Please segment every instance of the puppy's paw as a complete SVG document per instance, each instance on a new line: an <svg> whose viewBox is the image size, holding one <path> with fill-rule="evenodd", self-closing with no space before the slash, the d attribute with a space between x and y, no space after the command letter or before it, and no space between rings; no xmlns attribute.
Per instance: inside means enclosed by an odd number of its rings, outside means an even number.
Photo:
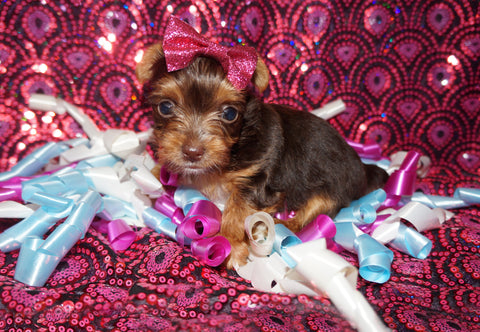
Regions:
<svg viewBox="0 0 480 332"><path fill-rule="evenodd" d="M249 253L249 251L247 243L243 242L230 242L231 246L231 252L229 257L227 258L226 263L226 267L229 269L233 269L237 266L242 266L246 264Z"/></svg>

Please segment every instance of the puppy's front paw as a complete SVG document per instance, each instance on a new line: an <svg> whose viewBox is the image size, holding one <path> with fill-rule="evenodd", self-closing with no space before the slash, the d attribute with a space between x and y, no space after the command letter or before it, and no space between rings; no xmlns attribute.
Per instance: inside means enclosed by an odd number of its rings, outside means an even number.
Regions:
<svg viewBox="0 0 480 332"><path fill-rule="evenodd" d="M242 266L246 264L247 262L247 258L249 254L249 251L247 243L243 242L234 242L230 241L231 247L231 251L230 255L227 259L226 261L226 265L228 269L232 269L236 266Z"/></svg>

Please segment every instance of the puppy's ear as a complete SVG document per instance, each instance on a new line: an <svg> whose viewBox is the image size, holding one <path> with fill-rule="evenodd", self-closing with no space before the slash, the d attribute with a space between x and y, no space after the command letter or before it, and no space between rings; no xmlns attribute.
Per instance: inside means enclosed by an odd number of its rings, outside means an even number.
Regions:
<svg viewBox="0 0 480 332"><path fill-rule="evenodd" d="M162 73L166 72L166 67L165 58L163 50L162 44L158 43L151 46L146 50L141 61L137 65L135 70L138 81L142 84L151 80L155 77Z"/></svg>
<svg viewBox="0 0 480 332"><path fill-rule="evenodd" d="M257 87L259 92L262 93L268 87L269 81L269 71L263 60L262 60L260 56L258 56L257 65L254 73L252 77L252 83Z"/></svg>

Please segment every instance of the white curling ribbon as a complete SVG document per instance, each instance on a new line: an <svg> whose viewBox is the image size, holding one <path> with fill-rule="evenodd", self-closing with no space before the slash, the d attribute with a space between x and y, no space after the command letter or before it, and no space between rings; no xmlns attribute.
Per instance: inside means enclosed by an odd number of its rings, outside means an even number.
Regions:
<svg viewBox="0 0 480 332"><path fill-rule="evenodd" d="M4 201L0 203L0 218L19 218L23 219L29 217L35 211L38 206L33 204L24 205L18 202L14 201Z"/></svg>
<svg viewBox="0 0 480 332"><path fill-rule="evenodd" d="M253 254L259 256L265 256L269 255L272 251L275 238L275 227L273 219L270 215L265 212L257 212L247 217L245 221L245 228L248 238L250 242L250 248ZM253 234L255 228L258 230L257 234Z"/></svg>
<svg viewBox="0 0 480 332"><path fill-rule="evenodd" d="M302 275L308 284L319 294L326 294L339 311L347 318L352 325L362 332L387 331L387 329L377 315L373 309L360 292L356 288L358 273L357 269L336 253L325 248L325 241L320 240L311 241L287 248L287 252L292 259L296 261L295 273Z"/></svg>
<svg viewBox="0 0 480 332"><path fill-rule="evenodd" d="M135 184L131 181L125 181L121 183L116 171L110 167L99 167L85 170L85 176L93 187L101 194L108 195L121 199L125 201L130 202L132 196L134 192L137 188Z"/></svg>
<svg viewBox="0 0 480 332"><path fill-rule="evenodd" d="M328 103L322 107L311 111L311 113L312 113L317 116L326 120L330 119L341 113L345 111L346 107L345 103L340 99Z"/></svg>
<svg viewBox="0 0 480 332"><path fill-rule="evenodd" d="M249 257L246 264L242 266L235 266L235 269L240 276L245 279L250 281L253 287L258 290L267 292L280 293L284 291L279 288L281 280L285 278L285 275L289 268L285 261L276 252L269 256L256 256L252 254Z"/></svg>
<svg viewBox="0 0 480 332"><path fill-rule="evenodd" d="M399 169L406 156L408 152L404 151L400 151L391 155L390 158L391 161L386 173L390 174ZM424 155L419 158L419 161L417 167L417 177L424 178L428 174L431 164L431 159L427 156Z"/></svg>

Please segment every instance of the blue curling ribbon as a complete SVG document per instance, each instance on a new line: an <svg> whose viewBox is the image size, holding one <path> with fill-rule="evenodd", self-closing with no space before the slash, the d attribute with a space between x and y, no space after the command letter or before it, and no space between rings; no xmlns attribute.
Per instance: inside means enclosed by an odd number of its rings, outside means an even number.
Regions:
<svg viewBox="0 0 480 332"><path fill-rule="evenodd" d="M352 222L356 224L369 224L375 221L377 216L376 211L382 204L386 198L386 192L382 189L378 189L362 197L357 200L351 202L350 207L342 208L335 217L333 221L340 222Z"/></svg>
<svg viewBox="0 0 480 332"><path fill-rule="evenodd" d="M111 154L106 154L105 155L97 156L80 161L75 168L81 170L89 168L106 167L113 167L117 162L121 160L121 159Z"/></svg>
<svg viewBox="0 0 480 332"><path fill-rule="evenodd" d="M408 227L400 222L397 237L389 243L390 246L402 252L409 254L414 257L420 259L425 259L429 254L432 248L432 242L426 237L412 228Z"/></svg>
<svg viewBox="0 0 480 332"><path fill-rule="evenodd" d="M414 192L411 198L411 201L422 203L430 208L435 208L452 209L461 208L469 206L469 204L459 198L451 197L440 196L430 195L426 195L420 192Z"/></svg>
<svg viewBox="0 0 480 332"><path fill-rule="evenodd" d="M34 204L41 205L43 210L44 210L51 215L59 218L63 218L67 216L70 212L74 205L74 200L60 196L50 194L42 192L37 192L32 195L27 201Z"/></svg>
<svg viewBox="0 0 480 332"><path fill-rule="evenodd" d="M367 234L362 232L357 226L350 222L336 222L337 232L334 238L335 242L348 250L357 253L359 264L359 274L365 279L373 282L384 283L390 278L391 264L393 260L393 252Z"/></svg>
<svg viewBox="0 0 480 332"><path fill-rule="evenodd" d="M9 252L20 248L26 238L33 236L42 237L50 228L54 226L61 217L52 215L41 208L39 208L31 215L6 230L0 234L0 250L3 252Z"/></svg>
<svg viewBox="0 0 480 332"><path fill-rule="evenodd" d="M18 176L31 176L39 171L48 163L50 159L56 157L65 151L69 149L68 145L64 143L58 143L50 142L35 150L31 153L21 160L8 171L0 174L0 181L5 181L13 177Z"/></svg>
<svg viewBox="0 0 480 332"><path fill-rule="evenodd" d="M369 205L365 204L363 205L351 206L341 209L335 217L334 220L336 222L352 222L356 224L369 224L375 221L376 217L376 212L375 208Z"/></svg>
<svg viewBox="0 0 480 332"><path fill-rule="evenodd" d="M273 245L273 250L279 254L287 264L290 268L294 268L297 263L290 256L287 252L287 248L296 245L303 243L292 231L287 228L282 224L275 224L274 228L275 230L275 237Z"/></svg>
<svg viewBox="0 0 480 332"><path fill-rule="evenodd" d="M461 199L469 205L480 204L480 188L457 188L454 193L454 197L457 198Z"/></svg>
<svg viewBox="0 0 480 332"><path fill-rule="evenodd" d="M142 215L145 225L150 228L161 234L163 234L176 241L177 241L177 225L172 222L171 219L164 215L150 206L143 211Z"/></svg>
<svg viewBox="0 0 480 332"><path fill-rule="evenodd" d="M358 256L359 264L359 273L364 279L378 283L384 283L390 278L391 264L393 260L393 252L367 234L362 234L355 239L354 246Z"/></svg>
<svg viewBox="0 0 480 332"><path fill-rule="evenodd" d="M205 196L195 189L184 186L180 186L175 190L174 197L174 201L177 206L183 209L184 215L187 215L193 204L198 201L203 200L209 200Z"/></svg>
<svg viewBox="0 0 480 332"><path fill-rule="evenodd" d="M382 189L377 189L362 197L357 200L353 201L350 206L358 206L367 205L371 206L376 210L379 208L386 199L387 196L385 191Z"/></svg>
<svg viewBox="0 0 480 332"><path fill-rule="evenodd" d="M89 191L79 199L70 216L49 235L47 239L43 240L37 236L27 237L22 245L18 259L14 278L19 281L31 286L35 286L39 287L43 286L60 261L76 243L79 239L83 238L93 219L96 213L102 209L102 198L97 192Z"/></svg>

